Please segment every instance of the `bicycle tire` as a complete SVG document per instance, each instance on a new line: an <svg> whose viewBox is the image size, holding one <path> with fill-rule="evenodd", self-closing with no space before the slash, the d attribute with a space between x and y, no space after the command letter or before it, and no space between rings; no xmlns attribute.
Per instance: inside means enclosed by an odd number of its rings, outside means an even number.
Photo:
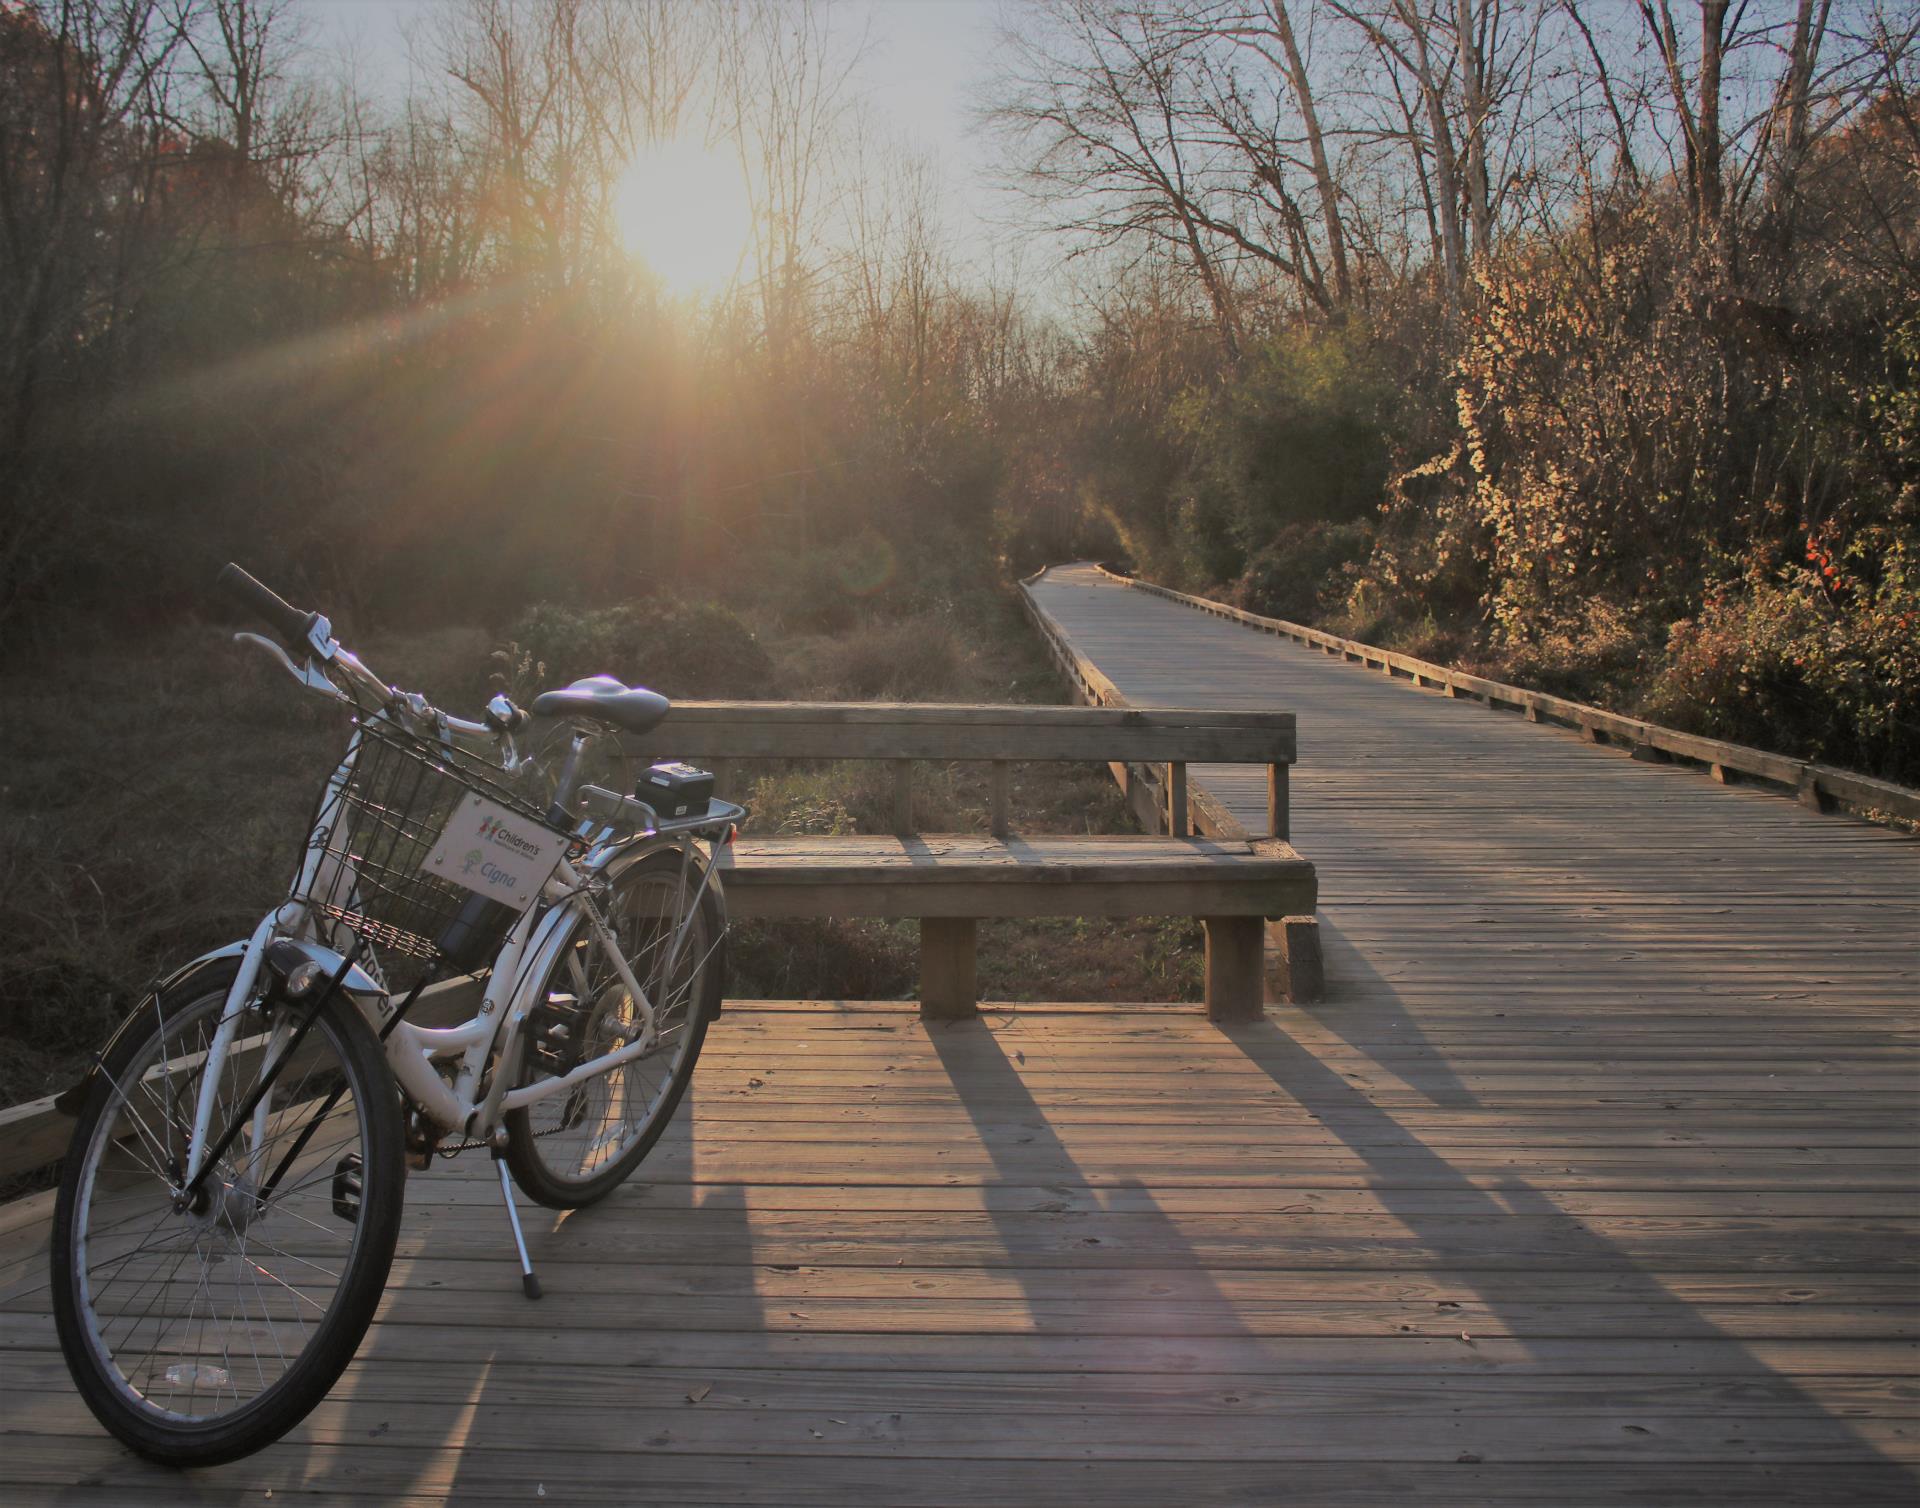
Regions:
<svg viewBox="0 0 1920 1508"><path fill-rule="evenodd" d="M642 858L616 877L608 910L629 966L656 1006L663 1049L593 1078L571 1091L507 1114L507 1162L517 1184L530 1198L553 1209L581 1208L607 1196L639 1166L663 1133L686 1091L708 1028L720 1008L726 977L724 917L715 883L700 886L700 868L676 847ZM580 917L535 998L550 1005L548 1019L580 1031L566 1043L575 1063L611 1049L619 1033L636 1022L631 998ZM528 1020L516 1088L564 1068L566 1059L536 1052L539 1020ZM665 910L673 923L664 936L657 919L641 912ZM686 927L677 956L665 945ZM675 973L668 979L663 971L670 956Z"/></svg>
<svg viewBox="0 0 1920 1508"><path fill-rule="evenodd" d="M406 1172L399 1098L373 1033L355 1008L341 996L328 1000L264 1101L259 1138L251 1126L222 1158L202 1209L182 1208L174 1195L205 1058L239 964L231 959L142 1004L154 1026L119 1034L80 1112L56 1196L51 1268L56 1327L63 1353L83 1401L108 1431L149 1460L172 1466L212 1465L254 1452L290 1431L328 1393L358 1348L384 1289L400 1226ZM265 1054L236 1051L222 1069L220 1094L229 1106L251 1087ZM284 1175L263 1204L257 1195L284 1159Z"/></svg>

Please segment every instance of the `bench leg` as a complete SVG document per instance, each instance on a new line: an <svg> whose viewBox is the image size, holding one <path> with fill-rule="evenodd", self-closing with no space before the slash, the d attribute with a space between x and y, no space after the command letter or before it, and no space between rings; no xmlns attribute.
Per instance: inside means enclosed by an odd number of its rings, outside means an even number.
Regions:
<svg viewBox="0 0 1920 1508"><path fill-rule="evenodd" d="M976 944L977 924L973 918L922 918L921 923L921 1012L923 1019L960 1020L977 1016Z"/></svg>
<svg viewBox="0 0 1920 1508"><path fill-rule="evenodd" d="M1206 1007L1209 1020L1218 1023L1261 1019L1264 1009L1263 955L1264 951L1264 921L1258 917L1213 917L1204 919L1206 939Z"/></svg>
<svg viewBox="0 0 1920 1508"><path fill-rule="evenodd" d="M1277 946L1279 970L1286 999L1296 1005L1320 1003L1325 999L1324 967L1317 918L1312 916L1293 916L1275 920L1272 925Z"/></svg>

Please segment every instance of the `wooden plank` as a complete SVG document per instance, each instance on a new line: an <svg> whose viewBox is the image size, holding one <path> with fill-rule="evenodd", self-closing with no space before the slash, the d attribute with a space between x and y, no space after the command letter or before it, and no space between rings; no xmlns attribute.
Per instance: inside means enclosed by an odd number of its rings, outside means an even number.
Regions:
<svg viewBox="0 0 1920 1508"><path fill-rule="evenodd" d="M0 1177L14 1177L41 1169L64 1155L74 1130L75 1120L55 1109L55 1096L47 1096L0 1111ZM436 984L423 991L409 1018L422 1025L451 1025L471 1015L480 1000L477 981L465 978ZM252 1054L243 1049L239 1060L242 1073L251 1062Z"/></svg>
<svg viewBox="0 0 1920 1508"><path fill-rule="evenodd" d="M731 915L744 919L800 919L837 916L902 920L933 917L1010 918L1058 917L1127 918L1154 916L1280 916L1299 913L1315 903L1313 879L1296 875L1209 875L1039 879L1031 872L958 878L951 873L923 883L903 870L879 872L855 879L830 879L818 871L796 874L782 872L728 888Z"/></svg>
<svg viewBox="0 0 1920 1508"><path fill-rule="evenodd" d="M678 702L664 724L645 743L688 757L1076 761L1101 759L1292 762L1296 747L1296 722L1291 712L1243 709L1092 707L886 703Z"/></svg>
<svg viewBox="0 0 1920 1508"><path fill-rule="evenodd" d="M0 1500L102 1502L376 1499L714 1503L1179 1503L1909 1502L1916 1491L1919 1260L1920 844L1457 707L1267 634L1070 571L1032 587L1129 699L1283 701L1308 723L1317 757L1293 772L1300 847L1322 859L1320 927L1336 997L1311 1011L1275 1002L1263 1021L1217 1026L1179 1007L1136 1003L994 1003L975 1021L920 1022L915 1002L734 1002L712 1031L681 1114L634 1179L589 1213L522 1209L550 1296L521 1300L485 1157L456 1159L412 1178L396 1268L360 1357L310 1424L254 1459L181 1478L148 1468L102 1436L65 1381L44 1289L45 1195L0 1210ZM1208 798L1249 831L1267 818L1264 762L1189 769L1196 826ZM886 838L893 867L1018 864L1018 857ZM1061 855L1096 868L1109 849L1077 841Z"/></svg>
<svg viewBox="0 0 1920 1508"><path fill-rule="evenodd" d="M1001 841L974 834L907 838L860 835L843 837L740 838L723 854L724 878L732 913L744 917L861 916L890 917L959 917L1217 915L1276 916L1310 911L1316 892L1313 867L1285 844L1262 844L1260 849L1208 839L1171 840L1131 835L1027 836Z"/></svg>
<svg viewBox="0 0 1920 1508"><path fill-rule="evenodd" d="M1325 972L1318 919L1310 915L1297 915L1280 918L1273 922L1271 929L1284 979L1284 994L1291 1003L1298 1005L1322 1003L1326 998Z"/></svg>
<svg viewBox="0 0 1920 1508"><path fill-rule="evenodd" d="M893 779L893 827L895 834L903 837L911 835L916 831L914 823L913 806L912 762L907 759L896 759L892 761Z"/></svg>
<svg viewBox="0 0 1920 1508"><path fill-rule="evenodd" d="M16 1447L17 1503L259 1503L263 1490L298 1503L376 1499L405 1506L464 1501L525 1503L540 1495L566 1503L772 1505L781 1508L880 1500L904 1508L948 1508L957 1503L1018 1503L1036 1508L1078 1508L1088 1502L1147 1505L1174 1502L1210 1508L1287 1498L1377 1508L1415 1501L1441 1508L1568 1503L1720 1502L1758 1507L1902 1501L1913 1480L1905 1469L1815 1454L1813 1458L1502 1461L1468 1449L1406 1462L1365 1458L1283 1462L1221 1458L1201 1465L1179 1452L1170 1460L1106 1459L1069 1433L1057 1441L1058 1467L1050 1470L1034 1455L976 1458L945 1452L917 1471L900 1459L852 1457L828 1443L827 1431L796 1427L785 1453L604 1453L549 1429L549 1444L506 1445L450 1424L439 1441L383 1444L377 1422L344 1442L313 1441L289 1456L215 1473L221 1485L191 1482L93 1441L29 1440Z"/></svg>

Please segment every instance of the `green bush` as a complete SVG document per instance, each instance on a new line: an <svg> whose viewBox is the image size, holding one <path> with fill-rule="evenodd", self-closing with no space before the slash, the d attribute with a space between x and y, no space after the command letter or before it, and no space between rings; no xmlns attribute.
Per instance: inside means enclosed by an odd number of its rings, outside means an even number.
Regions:
<svg viewBox="0 0 1920 1508"><path fill-rule="evenodd" d="M1210 390L1194 389L1173 405L1169 421L1190 455L1176 492L1176 532L1190 571L1212 581L1231 580L1251 565L1250 556L1270 545L1284 545L1289 531L1321 521L1350 521L1377 509L1387 480L1398 396L1361 328L1335 331L1304 329L1282 332L1251 353L1231 379Z"/></svg>
<svg viewBox="0 0 1920 1508"><path fill-rule="evenodd" d="M1232 592L1232 601L1250 611L1290 620L1312 621L1324 604L1345 596L1346 580L1343 567L1365 559L1371 546L1371 530L1363 523L1333 524L1319 521L1281 527L1273 541L1250 560Z"/></svg>
<svg viewBox="0 0 1920 1508"><path fill-rule="evenodd" d="M761 697L773 691L772 661L753 633L732 610L712 602L693 603L662 593L634 603L599 609L582 609L551 602L537 604L521 616L506 632L512 648L502 656L513 662L532 660L536 679L546 686L564 685L580 677L603 674L679 697Z"/></svg>

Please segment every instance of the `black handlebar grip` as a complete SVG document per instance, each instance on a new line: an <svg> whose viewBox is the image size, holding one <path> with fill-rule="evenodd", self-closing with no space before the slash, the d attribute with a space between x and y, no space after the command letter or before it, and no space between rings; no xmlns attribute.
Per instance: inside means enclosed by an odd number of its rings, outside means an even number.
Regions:
<svg viewBox="0 0 1920 1508"><path fill-rule="evenodd" d="M237 564L230 562L222 570L217 581L218 588L265 621L288 646L299 646L305 642L318 614L296 609Z"/></svg>

